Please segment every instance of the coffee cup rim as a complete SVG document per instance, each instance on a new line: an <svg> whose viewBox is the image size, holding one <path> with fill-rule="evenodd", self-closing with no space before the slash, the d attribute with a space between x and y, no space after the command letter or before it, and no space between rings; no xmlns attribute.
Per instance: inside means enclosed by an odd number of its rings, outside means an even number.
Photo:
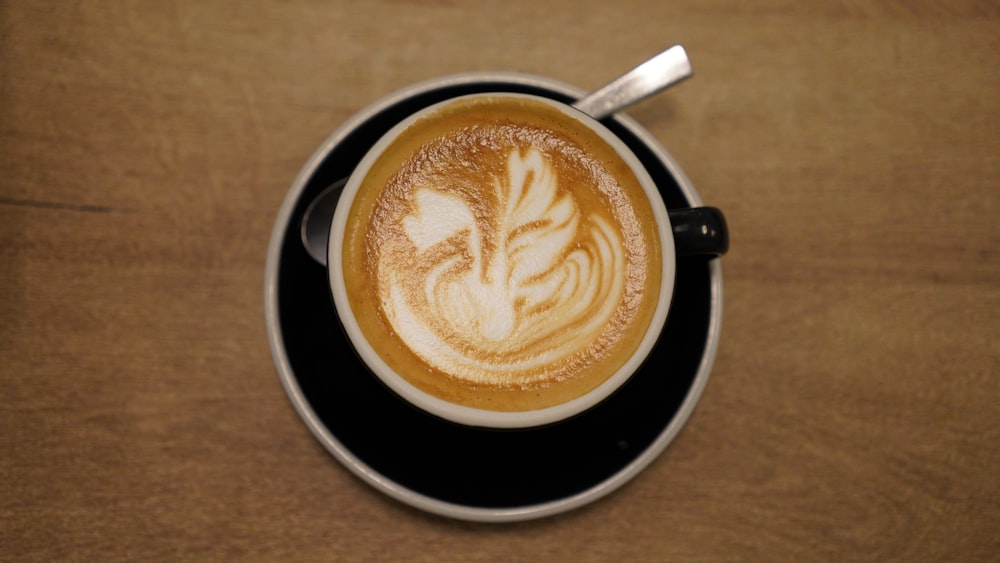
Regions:
<svg viewBox="0 0 1000 563"><path fill-rule="evenodd" d="M669 217L665 203L654 181L638 158L627 144L599 121L568 104L538 95L498 91L462 95L435 103L409 115L391 128L370 148L350 175L341 195L332 223L328 253L328 280L338 318L354 349L371 372L392 391L412 405L435 416L464 426L503 429L519 429L536 427L563 421L587 411L607 399L631 378L654 348L665 325L670 306L676 274L676 255ZM437 397L415 386L393 370L374 349L354 319L343 278L342 243L350 210L362 182L378 158L394 141L399 134L421 119L450 105L471 99L488 97L523 98L538 101L556 109L588 127L614 148L638 179L649 200L656 220L661 249L661 281L655 310L648 329L636 349L622 366L595 388L581 396L561 404L539 409L520 411L497 411L456 404Z"/></svg>

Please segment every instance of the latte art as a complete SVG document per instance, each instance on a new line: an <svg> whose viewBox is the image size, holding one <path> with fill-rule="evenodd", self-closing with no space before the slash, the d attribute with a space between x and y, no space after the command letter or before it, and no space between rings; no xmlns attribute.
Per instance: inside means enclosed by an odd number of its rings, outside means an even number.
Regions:
<svg viewBox="0 0 1000 563"><path fill-rule="evenodd" d="M357 189L346 220L342 258L343 280L353 319L376 354L394 372L414 386L445 401L489 410L516 411L539 409L563 403L594 389L626 363L644 338L661 295L661 250L657 223L643 187L619 153L589 127L545 103L513 97L487 97L455 103L408 126L373 160Z"/></svg>
<svg viewBox="0 0 1000 563"><path fill-rule="evenodd" d="M561 363L596 339L615 314L625 287L625 253L619 234L599 216L586 223L571 194L558 191L558 173L539 150L533 148L523 153L516 149L510 151L504 176L494 178L481 195L487 201L470 205L460 197L428 185L415 187L413 212L402 219L403 230L416 249L416 260L404 263L385 258L379 260L379 290L390 325L415 353L439 370L476 384L531 384L548 377L545 367ZM472 208L492 208L492 215L476 217Z"/></svg>

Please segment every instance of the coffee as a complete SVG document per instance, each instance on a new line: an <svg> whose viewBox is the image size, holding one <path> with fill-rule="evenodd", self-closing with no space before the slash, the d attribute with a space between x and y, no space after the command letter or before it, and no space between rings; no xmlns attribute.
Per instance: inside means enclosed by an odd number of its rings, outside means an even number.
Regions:
<svg viewBox="0 0 1000 563"><path fill-rule="evenodd" d="M451 403L495 411L526 411L558 405L584 395L605 381L630 359L646 335L661 295L661 243L656 219L647 195L631 167L606 140L585 124L542 100L512 95L490 95L462 99L444 105L408 126L386 146L361 182L348 214L342 246L343 278L351 310L367 342L389 367L418 389Z"/></svg>

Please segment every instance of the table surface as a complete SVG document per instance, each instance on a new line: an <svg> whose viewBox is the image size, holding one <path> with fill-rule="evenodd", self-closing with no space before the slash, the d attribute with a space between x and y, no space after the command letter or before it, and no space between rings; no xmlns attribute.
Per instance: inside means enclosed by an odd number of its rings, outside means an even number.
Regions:
<svg viewBox="0 0 1000 563"><path fill-rule="evenodd" d="M781 1L339 2L4 2L0 10L0 560L620 559L625 560L994 560L1000 550L1000 9L996 2ZM312 152L334 129L371 101L417 81L463 71L500 70L542 75L591 90L675 42L687 47L696 77L629 110L677 159L706 202L726 210L733 239L723 260L725 307L721 345L711 379L693 416L669 449L626 487L582 509L542 520L504 525L459 522L420 512L381 495L337 463L308 432L284 393L269 352L263 313L263 270L272 225L292 180Z"/></svg>

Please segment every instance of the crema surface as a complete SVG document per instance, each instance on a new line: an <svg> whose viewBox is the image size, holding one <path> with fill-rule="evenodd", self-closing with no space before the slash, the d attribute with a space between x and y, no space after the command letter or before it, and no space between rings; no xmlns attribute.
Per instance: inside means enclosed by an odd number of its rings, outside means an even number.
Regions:
<svg viewBox="0 0 1000 563"><path fill-rule="evenodd" d="M540 408L571 400L600 384L628 359L644 335L656 302L660 281L660 248L650 204L632 172L609 145L589 128L543 103L519 98L499 97L458 102L412 125L381 155L363 182L351 210L344 246L344 269L351 306L369 343L394 370L419 388L447 400L475 407L512 411Z"/></svg>

